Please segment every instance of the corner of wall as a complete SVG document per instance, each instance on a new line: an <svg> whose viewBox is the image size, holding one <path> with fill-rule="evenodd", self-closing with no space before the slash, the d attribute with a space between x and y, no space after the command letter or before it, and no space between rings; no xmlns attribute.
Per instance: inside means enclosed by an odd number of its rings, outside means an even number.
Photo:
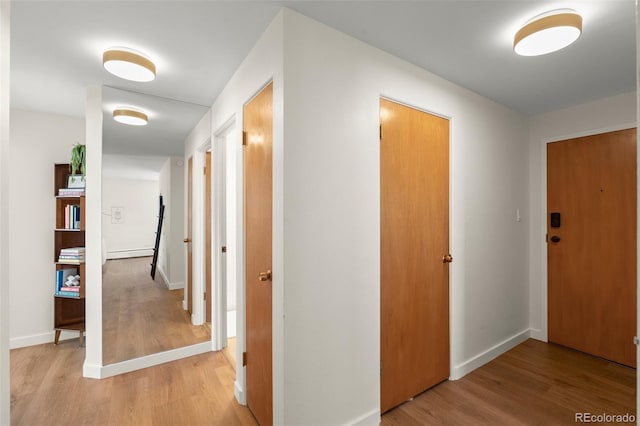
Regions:
<svg viewBox="0 0 640 426"><path fill-rule="evenodd" d="M92 338L87 339L85 365L102 365L102 223L102 112L102 88L98 86L88 86L86 93L86 119L87 171L86 176L87 184L86 207L86 239L85 243L87 255L85 272L88 285L86 291L86 334Z"/></svg>
<svg viewBox="0 0 640 426"><path fill-rule="evenodd" d="M458 365L452 366L449 379L452 380L458 380L478 368L489 362L523 342L527 340L530 336L530 330L528 329L520 332L512 336L493 346L487 350Z"/></svg>
<svg viewBox="0 0 640 426"><path fill-rule="evenodd" d="M9 285L8 281L9 271L9 263L8 259L9 251L8 195L9 187L8 179L9 151L9 125L10 105L9 96L10 82L9 78L10 66L9 56L10 52L10 1L0 1L0 424L6 425L10 424L10 377L9 344Z"/></svg>

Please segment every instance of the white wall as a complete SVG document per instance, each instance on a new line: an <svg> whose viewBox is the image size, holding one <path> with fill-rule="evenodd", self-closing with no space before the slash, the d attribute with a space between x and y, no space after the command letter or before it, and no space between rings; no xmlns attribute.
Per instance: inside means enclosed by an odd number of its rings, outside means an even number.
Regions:
<svg viewBox="0 0 640 426"><path fill-rule="evenodd" d="M11 304L10 309L10 335L12 348L53 341L53 330L54 256L55 200L54 196L53 163L68 163L72 146L77 142L84 143L85 121L81 118L17 110L11 110L11 133L9 171L12 183L9 189L9 220L12 225L9 230L9 261L12 266L9 275ZM67 336L77 337L77 332Z"/></svg>
<svg viewBox="0 0 640 426"><path fill-rule="evenodd" d="M103 236L106 246L108 259L114 259L153 255L153 250L158 221L158 197L160 189L158 180L146 180L122 178L118 179L114 178L102 177L102 208L103 212L102 221ZM114 207L123 209L122 221L116 221L112 215Z"/></svg>
<svg viewBox="0 0 640 426"><path fill-rule="evenodd" d="M103 116L102 109L102 86L89 86L86 91L85 130L87 150L86 193L85 217L86 223L85 241L86 251L86 257L85 272L87 277L86 296L86 340L85 361L83 367L83 377L101 378L102 370L102 236L102 151Z"/></svg>
<svg viewBox="0 0 640 426"><path fill-rule="evenodd" d="M184 175L184 218L183 222L184 236L187 237L188 183L188 175L189 171L188 162L192 156L192 203L191 207L192 217L192 224L191 243L193 256L192 261L192 286L193 294L188 294L188 286L185 286L184 308L186 309L188 297L192 300L192 324L197 325L203 324L205 320L204 310L205 306L204 298L199 296L204 294L205 267L204 256L205 241L204 236L204 164L204 153L209 149L211 141L211 110L208 110L188 136L185 142ZM186 251L183 247L186 266Z"/></svg>
<svg viewBox="0 0 640 426"><path fill-rule="evenodd" d="M270 79L274 79L273 210L273 379L275 424L377 424L379 420L379 162L378 133L380 96L390 97L451 118L451 191L452 215L451 250L456 260L452 266L451 293L452 378L459 377L528 336L527 226L527 129L525 117L385 53L286 9L276 18L213 105L213 134L233 119L241 126L243 105ZM242 241L242 153L239 133L233 147L236 179L238 242ZM244 269L237 264L238 283L244 283ZM238 309L244 307L244 291L238 292ZM243 383L243 369L239 368L236 389ZM244 350L243 336L239 335L238 352ZM516 222L516 209L522 211L522 222ZM244 259L243 247L238 247L238 259ZM244 330L244 324L238 324L239 333Z"/></svg>
<svg viewBox="0 0 640 426"><path fill-rule="evenodd" d="M165 211L159 251L158 269L171 290L184 287L185 278L184 233L184 211L185 207L184 188L184 159L177 157L169 157L165 163L160 173L160 192L163 196L163 201L165 205Z"/></svg>
<svg viewBox="0 0 640 426"><path fill-rule="evenodd" d="M10 2L2 1L0 5L0 424L5 425L10 423L10 384L9 361L9 287L10 283L9 278L9 206L9 173L8 169L9 161L10 114L9 107L9 83L10 63L9 59L10 43Z"/></svg>
<svg viewBox="0 0 640 426"><path fill-rule="evenodd" d="M529 235L530 247L529 252L530 318L532 337L547 341L547 275L545 235L546 231L546 142L560 140L632 127L636 126L636 93L633 92L531 117L530 122L529 149L529 186L530 208Z"/></svg>
<svg viewBox="0 0 640 426"><path fill-rule="evenodd" d="M243 193L243 179L242 164L243 160L242 129L243 105L259 92L264 85L273 80L274 105L273 136L273 265L273 370L274 424L284 424L284 390L283 279L283 175L283 85L282 62L283 13L279 13L250 52L213 105L210 131L216 136L225 129L234 128L226 137L227 141L226 150L228 170L226 178L227 188L227 233L228 259L237 259L236 263L231 265L227 264L227 271L231 276L235 275L237 290L236 298L237 314L237 358L244 350L244 242L243 213L242 207ZM244 369L239 362L236 371L235 394L239 401L245 402L244 388L245 380ZM187 158L196 150L197 144L188 141L185 151Z"/></svg>
<svg viewBox="0 0 640 426"><path fill-rule="evenodd" d="M379 154L379 97L384 96L451 118L451 252L455 260L451 267L451 376L455 379L528 337L527 228L527 125L523 116L442 79L430 73L293 12L285 10L284 65L284 152L277 152L274 170L284 167L284 194L274 191L274 206L284 205L284 397L284 424L379 424L380 315ZM523 214L522 222L515 222L518 207Z"/></svg>

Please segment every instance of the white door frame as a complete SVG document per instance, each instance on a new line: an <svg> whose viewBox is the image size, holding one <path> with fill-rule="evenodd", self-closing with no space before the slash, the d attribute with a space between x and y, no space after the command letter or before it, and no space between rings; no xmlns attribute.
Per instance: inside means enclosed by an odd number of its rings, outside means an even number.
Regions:
<svg viewBox="0 0 640 426"><path fill-rule="evenodd" d="M245 344L244 231L244 212L243 207L244 199L242 131L239 127L235 113L213 132L214 196L211 200L214 202L213 211L215 215L213 246L213 264L216 269L213 274L212 291L215 297L212 306L212 317L216 323L212 330L214 351L227 346L227 288L235 287L236 292L236 378L234 386L234 392L237 402L246 406L246 394L244 390L246 386L245 369L241 362ZM223 245L228 249L224 255L221 251Z"/></svg>
<svg viewBox="0 0 640 426"><path fill-rule="evenodd" d="M191 318L192 325L202 325L206 319L204 314L205 306L204 294L205 290L205 240L204 236L205 230L205 212L204 208L205 198L205 176L203 172L205 164L205 153L211 148L211 138L210 138L193 152L193 158L192 215L192 237L193 263L192 268L193 274L192 278L193 282L193 294L185 297L192 297L193 307Z"/></svg>
<svg viewBox="0 0 640 426"><path fill-rule="evenodd" d="M228 247L227 236L227 190L226 186L228 169L227 152L227 145L229 137L235 126L235 120L226 123L214 133L214 140L212 148L213 186L213 193L211 210L213 214L212 230L213 234L212 241L212 293L214 297L212 304L212 337L214 350L220 350L227 346L227 279L228 257L230 253L222 251L222 247L226 247L226 251L234 248Z"/></svg>

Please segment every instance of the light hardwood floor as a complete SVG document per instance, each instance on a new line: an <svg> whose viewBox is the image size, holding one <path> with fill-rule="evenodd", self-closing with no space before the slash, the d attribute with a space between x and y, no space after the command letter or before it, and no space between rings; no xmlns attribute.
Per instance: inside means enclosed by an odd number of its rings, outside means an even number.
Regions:
<svg viewBox="0 0 640 426"><path fill-rule="evenodd" d="M209 353L103 380L85 379L81 377L84 348L79 348L75 339L56 346L49 344L11 350L11 407L12 425L216 425L256 425L248 409L237 404L233 396L234 371L221 352ZM440 425L573 425L576 412L618 414L635 413L635 370L555 345L529 340L458 381L444 382L384 415L381 422L383 426Z"/></svg>
<svg viewBox="0 0 640 426"><path fill-rule="evenodd" d="M223 353L233 369L234 369L235 372L236 364L236 338L234 337L232 338L228 338L227 341L227 345L228 346L223 349Z"/></svg>
<svg viewBox="0 0 640 426"><path fill-rule="evenodd" d="M384 415L382 421L382 426L440 425L575 425L575 413L608 414L635 414L636 370L559 346L530 339L458 381L447 381L425 392Z"/></svg>
<svg viewBox="0 0 640 426"><path fill-rule="evenodd" d="M185 425L255 425L256 423L248 409L239 405L235 400L233 393L235 375L228 362L220 352L211 352L119 376L100 380L82 378L82 368L85 352L76 339L63 342L57 346L47 344L11 350L11 425L37 426L102 425Z"/></svg>
<svg viewBox="0 0 640 426"><path fill-rule="evenodd" d="M150 257L110 260L106 263L103 274L103 361L105 365L210 340L210 326L206 324L201 326L192 326L187 310L182 309L183 289L169 291L158 273L154 282L150 276Z"/></svg>

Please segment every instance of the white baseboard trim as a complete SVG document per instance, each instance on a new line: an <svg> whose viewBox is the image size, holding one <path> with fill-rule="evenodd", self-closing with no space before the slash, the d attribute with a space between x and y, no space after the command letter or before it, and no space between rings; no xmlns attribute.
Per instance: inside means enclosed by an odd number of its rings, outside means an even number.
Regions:
<svg viewBox="0 0 640 426"><path fill-rule="evenodd" d="M449 380L457 380L463 377L469 373L487 363L526 340L530 337L530 329L526 329L508 338L489 349L458 365L452 367Z"/></svg>
<svg viewBox="0 0 640 426"><path fill-rule="evenodd" d="M530 329L530 336L531 338L545 342L548 342L548 338L547 333L546 333L539 329Z"/></svg>
<svg viewBox="0 0 640 426"><path fill-rule="evenodd" d="M359 426L379 426L381 419L381 414L379 408L375 408L369 412L364 414L353 420L346 423L346 425Z"/></svg>
<svg viewBox="0 0 640 426"><path fill-rule="evenodd" d="M212 348L212 342L208 341L197 344L158 353L117 363L98 367L99 372L95 370L95 366L85 365L83 371L84 377L97 378L102 379L150 367L204 353L211 352Z"/></svg>
<svg viewBox="0 0 640 426"><path fill-rule="evenodd" d="M9 340L9 349L15 349L49 343L53 344L55 336L55 331L53 331L33 335L16 337ZM72 332L62 331L59 341L62 341L74 339L78 339L79 335L78 332Z"/></svg>
<svg viewBox="0 0 640 426"><path fill-rule="evenodd" d="M246 401L246 396L242 387L240 383L236 380L235 382L234 380L234 394L237 401L240 405L246 406L247 402Z"/></svg>
<svg viewBox="0 0 640 426"><path fill-rule="evenodd" d="M163 281L168 290L173 290L180 289L184 288L184 282L178 282L174 283L170 282L165 273L161 268L156 269L160 274Z"/></svg>
<svg viewBox="0 0 640 426"><path fill-rule="evenodd" d="M145 248L141 249L129 249L123 250L107 251L106 256L108 260L141 257L153 256L153 249L149 248Z"/></svg>
<svg viewBox="0 0 640 426"><path fill-rule="evenodd" d="M168 283L167 287L169 290L173 290L182 289L185 287L184 282L178 282L174 283Z"/></svg>
<svg viewBox="0 0 640 426"><path fill-rule="evenodd" d="M185 300L183 300L182 307L183 305L183 310L186 310L184 311L188 310L188 302Z"/></svg>
<svg viewBox="0 0 640 426"><path fill-rule="evenodd" d="M85 362L83 365L83 377L88 378L96 379L100 379L101 377L101 370L102 366L95 364L89 364Z"/></svg>

